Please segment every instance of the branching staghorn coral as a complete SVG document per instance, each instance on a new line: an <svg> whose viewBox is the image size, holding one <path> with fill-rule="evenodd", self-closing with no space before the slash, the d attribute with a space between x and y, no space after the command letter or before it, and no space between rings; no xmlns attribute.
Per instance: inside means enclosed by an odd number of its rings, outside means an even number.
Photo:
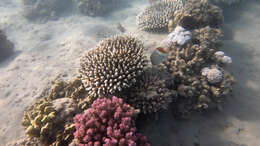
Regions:
<svg viewBox="0 0 260 146"><path fill-rule="evenodd" d="M128 35L120 35L108 38L100 42L96 47L89 51L81 58L80 63L80 71L81 79L84 85L90 96L97 98L98 97L105 97L109 96L114 95L119 92L126 88L129 88L136 83L137 78L143 71L147 63L146 58L143 53L144 50L143 43L136 38L132 36Z"/></svg>

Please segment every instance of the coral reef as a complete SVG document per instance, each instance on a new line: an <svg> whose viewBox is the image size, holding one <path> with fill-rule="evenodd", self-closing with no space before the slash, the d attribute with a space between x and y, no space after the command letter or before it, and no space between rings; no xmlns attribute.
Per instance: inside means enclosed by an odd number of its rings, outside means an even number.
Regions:
<svg viewBox="0 0 260 146"><path fill-rule="evenodd" d="M184 28L180 26L177 26L174 30L174 31L169 34L167 38L167 42L170 44L167 46L171 46L175 43L179 45L183 45L185 44L191 39L192 33Z"/></svg>
<svg viewBox="0 0 260 146"><path fill-rule="evenodd" d="M126 102L136 109L140 110L141 113L146 114L150 114L158 112L158 111L168 109L168 106L177 95L175 90L169 90L166 86L166 80L170 75L166 72L163 70L152 68L147 68L145 71L138 79L137 85L130 89L124 97L126 98Z"/></svg>
<svg viewBox="0 0 260 146"><path fill-rule="evenodd" d="M94 99L91 98L91 96L88 96L87 92L84 87L82 82L79 77L75 77L77 78L73 79L69 82L64 81L60 80L55 81L52 87L48 96L49 101L50 100L54 100L60 98L64 98L64 97L68 98L72 98L78 105L79 109L83 110L82 111L86 109L90 106Z"/></svg>
<svg viewBox="0 0 260 146"><path fill-rule="evenodd" d="M48 101L47 98L43 98L38 100L35 104L31 105L24 114L24 116L22 121L22 125L26 127L26 135L31 138L37 138L44 145L53 145L60 146L67 145L73 138L74 127L72 126L64 126L70 124L75 114L79 112L79 111L76 104L74 103L72 99L66 98L60 98L52 101Z"/></svg>
<svg viewBox="0 0 260 146"><path fill-rule="evenodd" d="M10 56L14 53L14 49L13 51L14 46L7 38L3 31L1 29L0 32L0 62L4 60Z"/></svg>
<svg viewBox="0 0 260 146"><path fill-rule="evenodd" d="M169 53L167 58L163 63L164 67L171 73L176 76L176 75L181 77L185 74L192 74L200 72L200 69L206 65L212 62L213 62L212 57L215 52L216 51L205 46L200 46L196 44L195 45L191 44L187 44L186 46L182 47L172 46Z"/></svg>
<svg viewBox="0 0 260 146"><path fill-rule="evenodd" d="M212 49L217 49L221 47L223 45L222 40L223 34L221 29L213 28L212 28L208 26L205 27L193 30L192 33L192 41L194 44L203 45L208 47Z"/></svg>
<svg viewBox="0 0 260 146"><path fill-rule="evenodd" d="M83 14L89 16L102 16L118 8L123 2L123 0L79 0L77 6L79 11Z"/></svg>
<svg viewBox="0 0 260 146"><path fill-rule="evenodd" d="M186 29L190 30L204 27L209 26L213 28L218 28L222 25L224 17L223 16L222 11L221 9L205 0L206 1L196 0L187 0L187 2L185 4L184 8L174 12L174 16L171 22L168 27L170 28L173 27L173 28L177 25L179 25L185 28Z"/></svg>
<svg viewBox="0 0 260 146"><path fill-rule="evenodd" d="M181 9L183 6L182 0L163 0L156 2L149 6L137 16L137 24L139 29L141 30L158 32L162 32L167 31L167 27L169 22L169 20L173 15L174 11Z"/></svg>
<svg viewBox="0 0 260 146"><path fill-rule="evenodd" d="M71 10L73 5L73 1L71 0L22 0L23 8L23 15L29 20L36 20L43 21L51 19L55 19L62 15Z"/></svg>
<svg viewBox="0 0 260 146"><path fill-rule="evenodd" d="M74 117L74 119L76 130L74 134L75 137L78 141L79 145L92 145L99 146L104 145L102 146L118 145L123 146L127 145L146 146L151 145L147 143L146 137L138 133L137 132L133 118L134 114L134 109L129 105L124 103L122 99L113 96L111 100L106 98L100 99L100 98L94 101L90 108L86 110L84 114L79 114Z"/></svg>
<svg viewBox="0 0 260 146"><path fill-rule="evenodd" d="M16 141L8 143L7 146L42 146L36 138L30 138L32 139L27 138L24 138L20 139Z"/></svg>
<svg viewBox="0 0 260 146"><path fill-rule="evenodd" d="M223 100L232 90L232 85L234 84L234 80L232 76L220 66L217 65L223 65L216 60L216 49L211 49L206 46L200 46L196 44L189 43L185 46L181 47L176 46L172 46L169 53L168 58L164 61L162 66L167 69L170 73L174 75L173 83L176 85L170 85L167 87L176 91L177 89L178 97L172 104L172 108L176 117L187 118L191 112L196 111L202 111L211 107L215 106L220 107L220 104Z"/></svg>
<svg viewBox="0 0 260 146"><path fill-rule="evenodd" d="M130 87L136 83L136 79L143 71L147 63L146 58L143 53L144 50L143 43L136 38L132 36L128 35L118 35L106 39L100 42L96 47L89 51L81 58L80 63L80 68L79 72L83 83L90 96L95 98L100 97L107 97L113 95L122 90Z"/></svg>

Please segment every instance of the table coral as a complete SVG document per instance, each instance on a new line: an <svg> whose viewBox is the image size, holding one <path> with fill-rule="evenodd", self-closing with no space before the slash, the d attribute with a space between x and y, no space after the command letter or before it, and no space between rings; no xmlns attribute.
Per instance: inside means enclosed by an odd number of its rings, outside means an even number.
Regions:
<svg viewBox="0 0 260 146"><path fill-rule="evenodd" d="M114 96L111 100L106 98L98 99L92 104L90 108L86 110L84 114L79 114L74 117L76 132L73 134L78 141L78 145L83 146L91 145L98 146L110 146L112 145L125 146L129 145L134 146L147 146L151 145L147 143L146 137L138 133L133 119L134 113L134 109L129 105L124 103L123 100Z"/></svg>
<svg viewBox="0 0 260 146"><path fill-rule="evenodd" d="M147 60L143 53L144 49L143 43L136 38L132 36L128 35L118 35L106 39L100 42L96 47L89 51L81 58L80 63L80 68L79 72L83 83L90 96L96 97L103 97L107 96L114 95L122 90L130 87L136 83L136 77L143 73L144 68L147 64Z"/></svg>

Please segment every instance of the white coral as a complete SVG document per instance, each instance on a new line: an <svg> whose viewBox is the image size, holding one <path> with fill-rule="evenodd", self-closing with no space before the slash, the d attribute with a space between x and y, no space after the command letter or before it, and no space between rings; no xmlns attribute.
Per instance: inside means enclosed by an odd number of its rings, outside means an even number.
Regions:
<svg viewBox="0 0 260 146"><path fill-rule="evenodd" d="M216 51L218 52L214 52L216 53L214 54L216 58L217 61L223 63L224 64L228 64L232 63L232 58L228 56L227 57L223 51Z"/></svg>
<svg viewBox="0 0 260 146"><path fill-rule="evenodd" d="M214 68L213 69L209 69L207 73L207 76L206 76L209 83L215 84L213 83L220 83L218 82L222 81L223 77L223 73L218 69Z"/></svg>
<svg viewBox="0 0 260 146"><path fill-rule="evenodd" d="M173 43L177 43L177 44L182 46L183 45L188 42L191 38L192 35L191 32L180 26L177 26L174 31L169 34L167 38L168 43L173 44Z"/></svg>

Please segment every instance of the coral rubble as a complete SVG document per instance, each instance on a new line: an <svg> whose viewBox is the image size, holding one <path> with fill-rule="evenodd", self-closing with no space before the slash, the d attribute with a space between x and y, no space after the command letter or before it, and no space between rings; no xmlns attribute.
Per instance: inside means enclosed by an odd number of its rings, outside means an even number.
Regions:
<svg viewBox="0 0 260 146"><path fill-rule="evenodd" d="M133 118L134 114L134 109L129 105L124 103L123 100L114 96L112 100L105 98L95 100L89 109L86 110L84 114L79 114L74 117L75 126L77 131L73 134L77 140L79 145L92 145L99 146L104 145L102 146L118 145L123 146L127 145L146 146L151 145L147 143L146 137L138 133L136 128L135 123Z"/></svg>
<svg viewBox="0 0 260 146"><path fill-rule="evenodd" d="M105 97L109 96L114 95L119 92L126 88L130 87L136 83L137 76L139 76L143 71L147 61L143 53L144 50L143 43L136 38L132 36L128 35L118 35L106 39L100 42L96 47L89 51L81 58L80 63L80 71L81 79L84 85L90 96L97 97Z"/></svg>
<svg viewBox="0 0 260 146"><path fill-rule="evenodd" d="M173 15L174 11L181 9L183 6L182 0L163 0L156 2L149 6L137 16L137 24L140 30L151 31L160 32L167 31L167 28L169 20Z"/></svg>
<svg viewBox="0 0 260 146"><path fill-rule="evenodd" d="M14 46L7 38L3 31L1 29L0 32L0 62L4 60L10 56L14 53L14 49L13 51Z"/></svg>

